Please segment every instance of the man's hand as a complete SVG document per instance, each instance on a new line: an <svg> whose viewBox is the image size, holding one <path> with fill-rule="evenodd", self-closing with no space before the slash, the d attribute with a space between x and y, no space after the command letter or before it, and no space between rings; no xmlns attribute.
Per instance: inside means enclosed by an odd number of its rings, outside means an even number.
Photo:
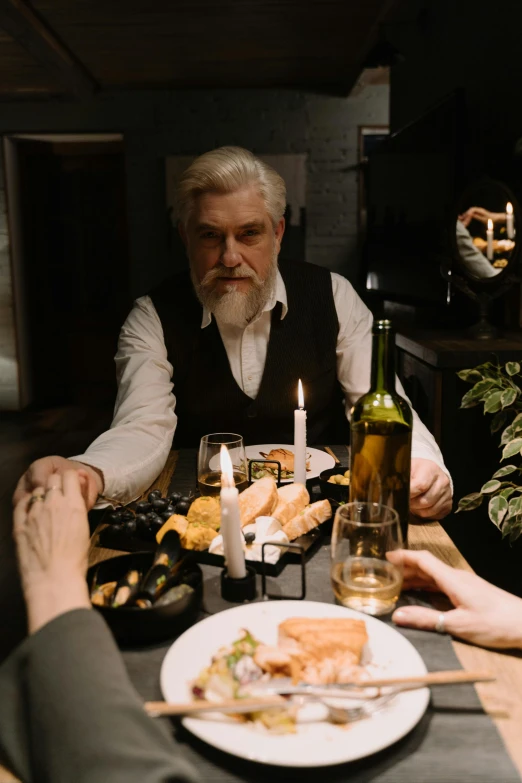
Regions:
<svg viewBox="0 0 522 783"><path fill-rule="evenodd" d="M451 511L452 503L451 485L448 476L432 460L420 458L412 458L411 463L410 498L410 509L411 513L426 519L442 519Z"/></svg>
<svg viewBox="0 0 522 783"><path fill-rule="evenodd" d="M461 216L458 218L467 226L472 219L476 219L486 225L490 218L494 224L506 223L506 213L500 213L492 212L482 207L471 207Z"/></svg>
<svg viewBox="0 0 522 783"><path fill-rule="evenodd" d="M67 471L73 470L77 471L81 490L86 507L89 511L96 502L98 495L103 492L104 482L101 471L82 463L57 456L51 456L37 460L31 464L19 481L13 497L13 506L17 504L37 487L47 486L47 481L52 474L62 475Z"/></svg>
<svg viewBox="0 0 522 783"><path fill-rule="evenodd" d="M90 601L85 578L89 543L89 528L85 504L81 493L79 476L76 470L50 475L45 486L37 487L31 495L25 495L17 505L14 514L14 535L23 590L28 612L29 632L33 633L59 615L76 608L90 608Z"/></svg>
<svg viewBox="0 0 522 783"><path fill-rule="evenodd" d="M522 599L492 585L475 574L448 566L426 551L414 551L398 550L387 555L390 561L403 564L404 572L403 589L421 589L446 593L455 608L444 613L444 628L450 634L478 645L496 648L522 648ZM431 608L416 606L407 606L397 609L391 618L397 625L434 631L441 613Z"/></svg>

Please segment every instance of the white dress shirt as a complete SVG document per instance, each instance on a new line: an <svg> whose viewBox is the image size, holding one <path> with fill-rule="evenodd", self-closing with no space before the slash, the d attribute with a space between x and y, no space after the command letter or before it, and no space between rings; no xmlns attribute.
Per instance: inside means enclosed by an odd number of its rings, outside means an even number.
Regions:
<svg viewBox="0 0 522 783"><path fill-rule="evenodd" d="M105 482L104 494L125 503L135 499L151 484L164 467L176 428L175 391L171 380L173 369L168 359L161 322L151 299L145 296L137 299L121 330L116 358L118 390L113 421L109 430L98 437L84 453L72 458L102 470ZM331 272L333 294L339 325L337 348L337 376L345 395L347 418L352 405L370 388L372 334L372 315L346 278ZM281 319L288 313L286 290L282 277L278 271L275 292L260 315L244 329L217 322L228 357L232 374L241 389L253 399L257 396L264 369L271 325L271 311L279 301L282 305ZM435 440L414 411L412 456L430 459L449 475ZM204 308L201 329L210 325L212 315ZM405 397L403 387L397 379L397 392Z"/></svg>

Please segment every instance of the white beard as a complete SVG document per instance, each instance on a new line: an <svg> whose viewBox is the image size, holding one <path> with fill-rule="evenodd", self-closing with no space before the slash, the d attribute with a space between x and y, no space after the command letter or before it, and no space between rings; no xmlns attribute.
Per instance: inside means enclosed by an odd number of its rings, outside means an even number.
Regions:
<svg viewBox="0 0 522 783"><path fill-rule="evenodd" d="M263 311L274 290L277 274L277 253L274 257L267 276L264 281L249 267L245 265L231 269L220 266L213 269L199 283L191 269L191 275L196 294L199 300L216 318L220 322L244 329L257 316ZM241 292L231 285L222 295L210 286L212 281L224 273L232 277L249 277L252 281L250 288L247 292Z"/></svg>

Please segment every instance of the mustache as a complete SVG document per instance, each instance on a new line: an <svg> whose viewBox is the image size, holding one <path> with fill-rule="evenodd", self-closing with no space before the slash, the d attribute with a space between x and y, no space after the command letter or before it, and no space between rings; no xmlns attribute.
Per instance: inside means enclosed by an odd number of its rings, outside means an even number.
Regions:
<svg viewBox="0 0 522 783"><path fill-rule="evenodd" d="M236 267L227 267L219 263L217 266L207 272L200 283L200 287L207 287L218 278L227 278L231 279L238 278L251 278L255 283L260 284L261 280L257 274L252 268L245 264L242 264Z"/></svg>

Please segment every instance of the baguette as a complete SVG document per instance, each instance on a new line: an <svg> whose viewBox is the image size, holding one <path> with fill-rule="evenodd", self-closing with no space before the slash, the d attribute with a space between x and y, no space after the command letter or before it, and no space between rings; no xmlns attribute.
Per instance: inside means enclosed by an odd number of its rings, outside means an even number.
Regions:
<svg viewBox="0 0 522 783"><path fill-rule="evenodd" d="M309 494L304 485L297 483L293 483L283 486L277 490L278 498L278 502L276 507L272 514L280 523L283 526L289 522L302 511L306 508L310 501Z"/></svg>
<svg viewBox="0 0 522 783"><path fill-rule="evenodd" d="M291 541L313 529L330 518L332 514L331 506L329 500L321 500L310 505L283 526L283 530Z"/></svg>
<svg viewBox="0 0 522 783"><path fill-rule="evenodd" d="M270 516L276 507L278 500L276 480L271 477L265 477L256 481L249 487L239 495L239 504L241 527L254 523L257 516Z"/></svg>

